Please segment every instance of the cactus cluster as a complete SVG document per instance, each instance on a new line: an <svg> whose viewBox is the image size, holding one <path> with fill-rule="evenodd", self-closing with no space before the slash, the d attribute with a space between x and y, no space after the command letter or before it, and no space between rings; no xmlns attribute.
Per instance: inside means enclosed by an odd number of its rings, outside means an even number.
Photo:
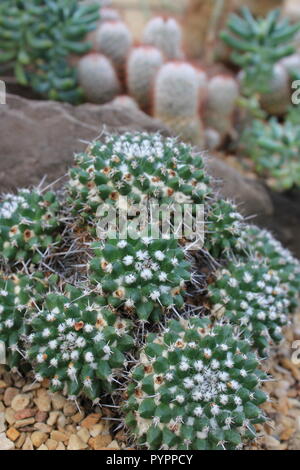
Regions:
<svg viewBox="0 0 300 470"><path fill-rule="evenodd" d="M52 191L44 194L37 190L20 190L17 195L8 194L4 198L0 205L0 254L6 261L17 262L27 261L29 259L32 264L38 264L45 250L53 248L59 240L58 230L60 225L58 215L60 205L55 194Z"/></svg>
<svg viewBox="0 0 300 470"><path fill-rule="evenodd" d="M258 370L259 362L256 356L250 349L248 342L240 339L238 332L228 325L217 323L212 327L207 319L192 318L188 320L170 321L160 335L150 334L145 347L140 353L137 365L131 372L131 382L127 389L128 398L125 405L126 423L139 443L149 449L180 450L209 450L242 448L242 441L256 437L254 424L266 421L262 411L258 406L268 398L259 388L260 383L266 378L264 373Z"/></svg>
<svg viewBox="0 0 300 470"><path fill-rule="evenodd" d="M130 31L125 24L121 21L107 21L102 23L96 33L96 50L107 56L110 59L117 69L124 66L130 49L133 41L132 36Z"/></svg>
<svg viewBox="0 0 300 470"><path fill-rule="evenodd" d="M280 341L282 327L299 302L300 264L269 233L247 225L233 203L216 198L205 171L203 157L186 144L156 134L126 133L120 136L103 134L100 141L92 141L86 151L76 156L65 187L57 194L43 193L41 189L6 196L0 207L1 246L0 307L0 339L5 345L9 365L19 367L26 361L32 366L37 382L48 378L52 391L64 390L71 400L85 395L95 403L108 393L120 408L128 430L140 446L152 449L188 450L237 449L256 437L255 424L264 422L265 418L259 406L268 398L260 389L267 376L261 371L259 356L267 355L272 341ZM102 237L97 230L101 208L112 208L121 211L150 199L161 204L205 204L204 220L206 239L202 248L188 253L185 237L153 236L148 219L142 223L135 213L129 216L126 237L117 224L116 237ZM59 250L50 250L59 240ZM170 222L175 224L175 211ZM38 275L34 270L37 263Z"/></svg>
<svg viewBox="0 0 300 470"><path fill-rule="evenodd" d="M178 60L183 58L182 45L182 35L181 28L177 21L173 18L169 18L155 17L148 22L143 33L143 42L144 44L153 46L161 50L164 56L168 60Z"/></svg>
<svg viewBox="0 0 300 470"><path fill-rule="evenodd" d="M241 144L246 154L250 156L254 163L258 174L266 177L268 184L273 188L280 191L300 186L300 170L299 157L300 135L299 126L288 119L281 124L276 118L271 118L268 122L263 122L260 120L254 120L251 126L245 129Z"/></svg>
<svg viewBox="0 0 300 470"><path fill-rule="evenodd" d="M4 0L0 6L0 63L13 67L16 79L20 84L30 86L47 98L70 101L77 104L81 97L76 78L76 71L68 67L68 55L73 54L84 54L91 48L91 44L83 42L86 35L96 27L96 22L99 17L99 6L95 4L85 5L80 5L78 0L58 0L54 2L43 0L38 2L30 0ZM65 72L62 77L62 67Z"/></svg>
<svg viewBox="0 0 300 470"><path fill-rule="evenodd" d="M112 309L104 305L100 296L89 295L79 289L69 288L65 295L57 293L52 293L47 296L43 306L32 318L30 324L32 331L27 337L29 345L26 356L33 364L36 380L40 381L48 377L51 381L51 389L55 391L60 390L66 387L70 399L75 399L82 392L93 400L97 399L101 393L111 392L114 387L114 377L117 370L123 368L126 361L124 353L133 347L133 339L129 334L131 326L129 321L118 317Z"/></svg>

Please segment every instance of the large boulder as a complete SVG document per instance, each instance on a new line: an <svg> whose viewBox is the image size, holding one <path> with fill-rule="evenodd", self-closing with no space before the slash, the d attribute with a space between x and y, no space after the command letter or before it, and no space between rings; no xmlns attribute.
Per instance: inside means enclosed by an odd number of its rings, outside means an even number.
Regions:
<svg viewBox="0 0 300 470"><path fill-rule="evenodd" d="M0 192L12 191L19 187L24 187L37 184L46 176L49 183L64 176L73 159L73 153L83 151L88 142L100 135L105 130L112 132L123 132L127 130L136 130L162 133L167 136L170 132L159 122L132 107L109 104L100 106L98 105L86 104L76 107L56 102L28 100L14 95L7 95L7 105L0 105ZM212 155L207 160L208 171L212 175L216 190L223 196L237 201L240 209L247 217L253 217L253 221L272 230L276 235L300 257L300 204L296 197L290 200L280 195L269 192L262 183L245 179L239 172Z"/></svg>

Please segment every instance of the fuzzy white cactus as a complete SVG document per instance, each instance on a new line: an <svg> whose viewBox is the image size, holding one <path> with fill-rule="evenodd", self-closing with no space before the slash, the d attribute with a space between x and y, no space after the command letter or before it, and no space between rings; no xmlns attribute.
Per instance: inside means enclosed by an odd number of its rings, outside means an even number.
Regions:
<svg viewBox="0 0 300 470"><path fill-rule="evenodd" d="M118 95L112 102L112 104L116 105L116 106L128 108L137 110L138 109L139 109L137 102L131 97L127 95Z"/></svg>
<svg viewBox="0 0 300 470"><path fill-rule="evenodd" d="M221 140L227 135L229 134L233 127L233 115L236 103L239 93L239 86L235 79L229 76L221 75L217 75L210 80L208 84L208 91L204 114L204 121L207 127L214 129L220 134Z"/></svg>
<svg viewBox="0 0 300 470"><path fill-rule="evenodd" d="M155 17L149 21L144 30L143 35L143 43L149 45L155 46L161 50L167 59L172 60L181 59L183 58L182 45L182 31L180 26L178 22L173 18L165 19L161 17Z"/></svg>
<svg viewBox="0 0 300 470"><path fill-rule="evenodd" d="M127 26L121 21L107 21L100 25L96 33L96 50L102 53L108 57L113 63L117 68L124 66L130 49L132 45L133 38L131 33Z"/></svg>
<svg viewBox="0 0 300 470"><path fill-rule="evenodd" d="M198 115L199 97L199 78L196 69L188 63L182 62L171 62L164 65L160 70L157 76L154 92L154 115L172 129L174 133L180 136L183 140L188 141L196 145L202 146L204 142L204 133L202 123Z"/></svg>
<svg viewBox="0 0 300 470"><path fill-rule="evenodd" d="M116 73L110 61L103 55L96 53L90 53L81 59L78 64L78 76L79 82L85 93L87 99L91 102L101 104L111 101L114 97L120 93L121 87Z"/></svg>
<svg viewBox="0 0 300 470"><path fill-rule="evenodd" d="M134 97L142 109L149 109L154 81L158 71L163 64L164 60L163 56L160 50L151 46L143 46L132 49L127 64L127 84L130 95Z"/></svg>
<svg viewBox="0 0 300 470"><path fill-rule="evenodd" d="M279 116L285 114L285 113L291 104L291 98L290 75L285 66L279 63L274 66L272 79L270 83L270 87L268 92L261 95L261 104L264 110L268 112L269 114Z"/></svg>

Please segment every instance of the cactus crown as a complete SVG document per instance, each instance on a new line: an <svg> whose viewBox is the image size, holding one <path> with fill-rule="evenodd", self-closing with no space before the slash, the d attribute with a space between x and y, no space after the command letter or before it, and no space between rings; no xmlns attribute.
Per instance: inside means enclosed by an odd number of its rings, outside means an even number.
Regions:
<svg viewBox="0 0 300 470"><path fill-rule="evenodd" d="M300 186L300 165L299 161L300 139L300 135L299 126L288 120L281 124L276 118L271 118L268 122L263 122L260 120L254 120L251 127L247 128L244 133L242 140L242 144L255 164L258 173L266 177L269 185L277 190L286 190L296 186Z"/></svg>
<svg viewBox="0 0 300 470"><path fill-rule="evenodd" d="M95 243L93 247L95 255L90 264L91 279L101 290L106 297L108 304L123 308L125 312L136 313L138 318L143 321L151 320L158 321L164 313L174 307L181 308L184 302L182 297L185 287L185 281L191 278L188 268L189 264L185 261L183 250L179 248L177 240L153 239L146 237L135 240L110 240L103 244Z"/></svg>
<svg viewBox="0 0 300 470"><path fill-rule="evenodd" d="M151 45L156 47L162 51L166 59L173 60L180 59L182 54L182 43L181 45L182 38L182 34L180 26L174 18L165 19L161 17L155 17L149 21L145 28L143 35L143 42L146 44Z"/></svg>
<svg viewBox="0 0 300 470"><path fill-rule="evenodd" d="M107 392L112 391L114 384L114 377L116 370L124 367L125 357L123 353L129 350L133 345L132 337L128 335L130 328L130 321L119 318L110 308L104 306L101 297L87 294L77 289L69 288L66 295L52 293L47 296L43 307L33 318L31 322L32 332L27 338L30 346L26 355L33 363L37 381L46 378L51 378L51 389L59 390L67 386L69 397L74 398L83 392L92 399L96 399L104 389Z"/></svg>
<svg viewBox="0 0 300 470"><path fill-rule="evenodd" d="M81 42L89 31L95 29L99 14L99 5L95 4L85 5L79 5L78 0L49 2L44 0L37 2L25 0L3 0L0 6L1 28L0 36L2 49L0 63L11 64L14 68L14 73L19 84L32 86L37 91L48 98L63 99L77 103L80 95L74 75L69 77L69 70L67 66L66 57L70 54L82 54L90 50L91 44ZM65 72L62 76L62 67Z"/></svg>
<svg viewBox="0 0 300 470"><path fill-rule="evenodd" d="M236 51L232 55L233 61L244 69L245 73L243 84L244 92L249 95L253 92L264 92L268 91L269 83L272 77L273 67L278 60L293 53L294 49L291 44L294 36L299 29L299 25L290 25L284 20L280 20L280 10L274 10L268 14L266 18L255 19L248 8L241 8L241 16L232 14L228 22L228 27L229 31L222 31L221 38Z"/></svg>
<svg viewBox="0 0 300 470"><path fill-rule="evenodd" d="M37 191L20 190L17 195L6 195L0 206L0 254L5 260L14 262L28 260L29 258L34 265L39 262L43 253L49 248L53 247L59 239L58 230L60 225L58 217L59 204L54 193L49 192L44 195Z"/></svg>
<svg viewBox="0 0 300 470"><path fill-rule="evenodd" d="M188 320L170 321L164 331L158 336L150 334L145 348L141 351L138 362L131 374L132 382L128 388L128 399L125 406L126 422L139 442L150 449L195 450L235 449L241 447L242 439L254 438L256 433L253 424L264 421L263 412L257 407L266 400L265 394L258 390L258 385L266 376L257 370L259 364L255 354L251 353L248 342L239 339L239 334L232 327L217 323L213 328L206 319L191 318Z"/></svg>

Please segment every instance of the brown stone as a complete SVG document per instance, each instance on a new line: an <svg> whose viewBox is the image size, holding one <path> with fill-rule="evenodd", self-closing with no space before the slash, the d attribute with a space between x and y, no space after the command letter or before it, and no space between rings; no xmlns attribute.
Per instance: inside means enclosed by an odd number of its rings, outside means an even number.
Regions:
<svg viewBox="0 0 300 470"><path fill-rule="evenodd" d="M26 433L22 432L19 437L15 443L15 447L18 449L20 449L23 445L25 441L26 437Z"/></svg>
<svg viewBox="0 0 300 470"><path fill-rule="evenodd" d="M5 418L7 422L11 425L15 423L16 419L15 418L15 411L11 408L7 408L5 411Z"/></svg>
<svg viewBox="0 0 300 470"><path fill-rule="evenodd" d="M48 439L45 444L46 444L46 445L49 451L50 450L56 450L57 446L58 446L58 442L52 439Z"/></svg>
<svg viewBox="0 0 300 470"><path fill-rule="evenodd" d="M51 432L51 439L52 439L58 442L66 442L69 438L67 434L63 432L55 430Z"/></svg>
<svg viewBox="0 0 300 470"><path fill-rule="evenodd" d="M20 432L16 429L12 427L7 430L6 435L8 438L9 439L14 442L19 438L20 434Z"/></svg>
<svg viewBox="0 0 300 470"><path fill-rule="evenodd" d="M18 396L19 391L18 389L11 387L7 387L4 394L4 404L8 407L10 407L13 399L17 394Z"/></svg>
<svg viewBox="0 0 300 470"><path fill-rule="evenodd" d="M30 400L29 396L25 394L17 394L17 396L16 394L12 400L11 405L11 407L15 412L23 410L29 405Z"/></svg>
<svg viewBox="0 0 300 470"><path fill-rule="evenodd" d="M34 431L31 436L31 440L33 444L35 447L39 447L48 439L48 435L45 433L38 431Z"/></svg>
<svg viewBox="0 0 300 470"><path fill-rule="evenodd" d="M33 418L26 418L28 419L19 420L14 423L14 427L17 429L22 428L26 426L28 426L34 423L35 421L35 419Z"/></svg>
<svg viewBox="0 0 300 470"><path fill-rule="evenodd" d="M20 420L32 417L36 414L36 410L31 408L32 409L28 408L24 409L15 413L15 418L16 420Z"/></svg>
<svg viewBox="0 0 300 470"><path fill-rule="evenodd" d="M48 413L44 411L38 411L35 416L35 420L38 422L43 423L47 420L48 416Z"/></svg>
<svg viewBox="0 0 300 470"><path fill-rule="evenodd" d="M81 426L88 429L92 428L92 427L98 423L101 417L101 415L96 413L88 415L81 423Z"/></svg>
<svg viewBox="0 0 300 470"><path fill-rule="evenodd" d="M39 411L44 412L49 412L51 409L51 400L48 394L40 394L40 396L34 400L35 403Z"/></svg>
<svg viewBox="0 0 300 470"><path fill-rule="evenodd" d="M32 450L34 449L33 445L29 436L27 436L24 443L22 447L22 450Z"/></svg>
<svg viewBox="0 0 300 470"><path fill-rule="evenodd" d="M66 401L65 406L64 404L63 412L64 416L69 417L74 415L78 411L75 403L71 401Z"/></svg>
<svg viewBox="0 0 300 470"><path fill-rule="evenodd" d="M78 437L78 435L71 435L69 441L68 445L67 450L83 450L87 448L88 447L87 444Z"/></svg>
<svg viewBox="0 0 300 470"><path fill-rule="evenodd" d="M63 409L66 402L66 398L61 395L60 393L56 392L51 396L52 406L54 410L61 410Z"/></svg>
<svg viewBox="0 0 300 470"><path fill-rule="evenodd" d="M94 438L94 450L100 450L104 447L107 447L112 441L112 439L110 435L99 435Z"/></svg>
<svg viewBox="0 0 300 470"><path fill-rule="evenodd" d="M75 423L77 424L81 422L84 418L84 416L85 416L83 412L79 412L75 414L76 415L71 416L71 420Z"/></svg>

